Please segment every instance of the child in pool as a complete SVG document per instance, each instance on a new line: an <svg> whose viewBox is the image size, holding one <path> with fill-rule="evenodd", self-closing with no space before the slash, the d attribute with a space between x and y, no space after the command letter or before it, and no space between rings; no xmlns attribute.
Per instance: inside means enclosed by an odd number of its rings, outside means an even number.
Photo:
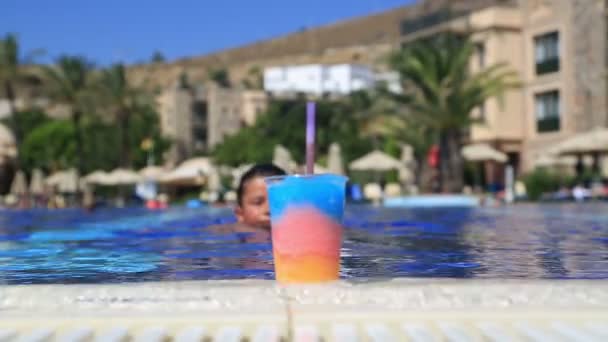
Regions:
<svg viewBox="0 0 608 342"><path fill-rule="evenodd" d="M256 240L268 240L270 236L270 216L266 185L263 178L268 177L286 175L285 171L278 167L272 164L257 164L242 175L237 190L237 203L234 212L238 223L212 227L211 230L218 233L255 233L250 237ZM260 242L258 241L248 241L249 242Z"/></svg>
<svg viewBox="0 0 608 342"><path fill-rule="evenodd" d="M265 177L286 175L285 171L278 167L272 164L258 164L249 169L241 178L237 191L237 205L235 209L235 213L238 223L252 227L270 230L270 216L266 184L264 180Z"/></svg>
<svg viewBox="0 0 608 342"><path fill-rule="evenodd" d="M234 224L211 227L210 231L221 234L236 234L240 243L270 243L271 237L270 215L267 191L266 185L263 178L268 177L286 175L285 171L278 167L272 164L257 164L242 175L237 190L237 202L234 213L238 221ZM220 267L227 268L253 269L257 270L269 268L268 262L263 259L268 252L263 250L258 251L248 251L249 256L239 258L237 266L229 263L232 262L224 258L210 258L210 262ZM209 227L204 229L208 231Z"/></svg>

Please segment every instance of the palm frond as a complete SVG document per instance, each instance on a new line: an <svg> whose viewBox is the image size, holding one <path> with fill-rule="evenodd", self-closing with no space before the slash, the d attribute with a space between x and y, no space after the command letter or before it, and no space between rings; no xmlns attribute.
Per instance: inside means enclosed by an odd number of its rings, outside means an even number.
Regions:
<svg viewBox="0 0 608 342"><path fill-rule="evenodd" d="M0 79L7 81L13 81L16 77L18 72L19 56L19 46L18 41L16 35L10 33L5 36L5 38L0 40Z"/></svg>
<svg viewBox="0 0 608 342"><path fill-rule="evenodd" d="M47 84L47 91L51 97L61 102L69 102L73 100L74 96L74 92L72 86L65 77L63 77L60 70L56 67L46 66L42 66L42 72Z"/></svg>
<svg viewBox="0 0 608 342"><path fill-rule="evenodd" d="M425 125L433 129L449 129L467 126L475 122L470 113L490 98L496 98L500 101L503 94L508 90L520 86L518 75L503 64L494 65L479 72L471 74L469 67L470 60L474 52L474 45L467 36L448 33L433 38L415 42L402 50L393 54L390 59L390 66L399 73L403 84L404 94L390 96L392 100L404 104L414 116L418 123Z"/></svg>
<svg viewBox="0 0 608 342"><path fill-rule="evenodd" d="M81 111L92 108L87 102L91 95L89 94L93 64L83 57L79 56L60 56L57 60L54 66L42 66L42 73L45 80L47 91L52 99L60 103L67 104Z"/></svg>

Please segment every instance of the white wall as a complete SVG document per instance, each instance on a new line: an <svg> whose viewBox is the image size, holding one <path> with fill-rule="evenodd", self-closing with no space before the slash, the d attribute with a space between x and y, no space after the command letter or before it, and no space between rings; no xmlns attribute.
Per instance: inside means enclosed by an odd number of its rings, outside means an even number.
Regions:
<svg viewBox="0 0 608 342"><path fill-rule="evenodd" d="M48 115L58 117L63 117L62 113L56 114L52 109L54 108L48 108L51 106L51 102L46 98L39 97L39 98L28 99L27 101L22 98L17 98L14 103L15 107L18 111L23 110L28 108L37 107L42 108L46 110ZM4 98L0 98L0 119L8 118L10 114L10 105L8 99ZM59 108L60 112L62 110Z"/></svg>
<svg viewBox="0 0 608 342"><path fill-rule="evenodd" d="M375 80L374 74L372 70L365 66L348 64L330 65L313 64L309 65L289 66L265 68L264 72L264 89L269 92L277 94L295 92L301 92L316 95L321 95L325 93L345 95L357 90L366 89L373 87Z"/></svg>
<svg viewBox="0 0 608 342"><path fill-rule="evenodd" d="M399 73L394 71L390 71L386 72L375 74L375 81L378 83L384 83L390 92L398 94L398 93L402 93L403 90L401 85Z"/></svg>
<svg viewBox="0 0 608 342"><path fill-rule="evenodd" d="M0 99L0 119L3 119L9 116L10 112L10 110L9 101L5 99Z"/></svg>

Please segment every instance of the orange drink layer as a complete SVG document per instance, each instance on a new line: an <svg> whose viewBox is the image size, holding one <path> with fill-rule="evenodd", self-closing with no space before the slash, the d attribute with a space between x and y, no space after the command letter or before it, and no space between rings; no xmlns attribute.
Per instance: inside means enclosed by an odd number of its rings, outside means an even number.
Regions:
<svg viewBox="0 0 608 342"><path fill-rule="evenodd" d="M290 283L317 282L335 280L339 278L340 260L340 250L342 235L342 227L332 219L312 207L304 207L289 209L273 228L273 249L276 277L279 282Z"/></svg>

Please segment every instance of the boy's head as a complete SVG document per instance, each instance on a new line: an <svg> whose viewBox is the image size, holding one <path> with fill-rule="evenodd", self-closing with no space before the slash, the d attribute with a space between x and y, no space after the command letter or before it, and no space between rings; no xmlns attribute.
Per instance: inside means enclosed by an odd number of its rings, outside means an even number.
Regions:
<svg viewBox="0 0 608 342"><path fill-rule="evenodd" d="M285 171L278 167L272 164L257 164L250 169L241 177L237 192L237 205L235 212L238 222L257 227L270 229L270 217L266 186L264 179L265 177L286 175Z"/></svg>

